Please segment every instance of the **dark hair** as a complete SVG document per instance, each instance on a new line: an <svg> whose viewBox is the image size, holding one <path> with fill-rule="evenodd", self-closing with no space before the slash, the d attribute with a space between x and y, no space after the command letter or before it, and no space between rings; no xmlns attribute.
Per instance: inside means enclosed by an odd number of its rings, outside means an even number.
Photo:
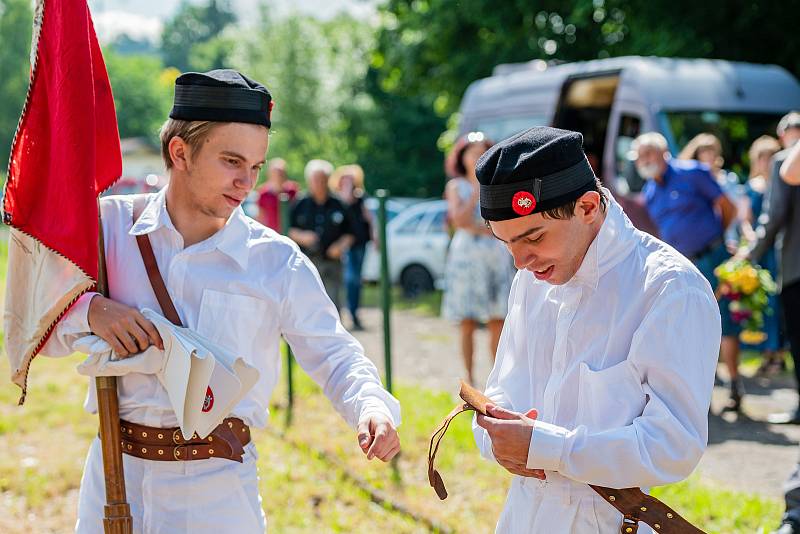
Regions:
<svg viewBox="0 0 800 534"><path fill-rule="evenodd" d="M464 155L467 149L475 145L482 146L485 152L495 144L490 140L481 132L470 132L461 136L457 141L445 161L445 172L450 177L454 177L465 176L467 172L463 160Z"/></svg>
<svg viewBox="0 0 800 534"><path fill-rule="evenodd" d="M541 212L543 218L552 219L568 220L574 216L574 212L577 205L578 198L567 203L552 209ZM602 188L602 184L598 178L595 178L595 184L586 192L593 191L599 193L600 197L600 207L601 211L605 212L608 205L608 199Z"/></svg>

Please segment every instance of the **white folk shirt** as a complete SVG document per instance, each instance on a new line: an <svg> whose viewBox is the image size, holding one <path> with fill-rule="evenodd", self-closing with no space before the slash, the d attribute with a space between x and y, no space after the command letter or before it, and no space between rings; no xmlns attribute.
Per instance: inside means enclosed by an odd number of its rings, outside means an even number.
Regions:
<svg viewBox="0 0 800 534"><path fill-rule="evenodd" d="M293 242L247 217L238 207L224 227L210 238L185 248L182 238L173 225L166 209L166 188L150 197L142 215L132 224L132 196L104 197L101 204L110 298L133 307L160 310L135 241L135 235L149 234L161 275L184 325L213 341L241 355L261 372L259 381L232 412L251 426L262 427L267 424L269 399L280 377L281 361L279 343L281 335L288 341L299 364L319 384L336 409L352 427L369 413L384 414L397 426L400 422L399 404L382 386L375 365L364 356L363 348L341 325L337 311L326 294L316 269ZM166 392L155 375L133 373L119 378L120 417L129 421L154 427L172 427L178 424ZM42 352L51 356L63 356L72 353L72 343L81 333L90 331L87 316L90 295L84 295L61 321ZM97 409L92 380L86 408L93 413Z"/></svg>
<svg viewBox="0 0 800 534"><path fill-rule="evenodd" d="M562 286L546 284L525 270L518 272L511 290L508 313L493 370L488 379L486 394L501 406L523 413L534 407L537 411L526 467L546 470L547 480L515 476L496 531L506 533L618 533L622 516L585 484L589 483L616 488L658 486L684 479L694 470L707 444L707 420L721 335L719 310L708 282L686 258L664 243L634 228L615 201L611 200L605 220L574 278ZM473 424L475 438L483 456L493 460L491 440L485 430Z"/></svg>

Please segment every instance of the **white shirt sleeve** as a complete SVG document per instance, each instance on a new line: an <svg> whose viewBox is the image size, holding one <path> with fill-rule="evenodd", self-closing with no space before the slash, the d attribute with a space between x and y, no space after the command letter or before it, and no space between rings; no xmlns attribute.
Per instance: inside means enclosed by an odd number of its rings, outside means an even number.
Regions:
<svg viewBox="0 0 800 534"><path fill-rule="evenodd" d="M694 288L676 291L665 297L650 311L634 335L628 359L625 363L638 377L647 400L642 414L629 425L590 434L584 424L570 430L551 424L535 423L529 450L527 467L555 470L574 480L611 487L646 487L670 483L686 478L697 465L707 444L707 420L721 335L720 318L717 304L708 293ZM599 385L615 392L615 382Z"/></svg>
<svg viewBox="0 0 800 534"><path fill-rule="evenodd" d="M522 331L524 319L522 315L521 305L514 305L523 299L519 293L521 291L518 274L514 279L509 295L509 311L503 327L498 345L495 364L488 378L485 393L496 405L508 409L514 409L509 395L508 388L514 385L501 381L501 377L516 376L520 373L528 374L528 367L524 365L527 360L518 353L514 337L515 332ZM492 444L488 432L477 424L477 416L473 416L472 427L476 443L482 456L491 461L495 460L492 448Z"/></svg>
<svg viewBox="0 0 800 534"><path fill-rule="evenodd" d="M291 347L299 364L323 389L324 393L350 426L355 428L360 420L371 414L383 414L397 427L400 423L400 403L383 387L376 367L364 354L363 346L342 327L337 310L327 295L316 269L307 257L297 251L290 259L292 263L287 287L283 301L280 321L281 332Z"/></svg>
<svg viewBox="0 0 800 534"><path fill-rule="evenodd" d="M89 326L88 317L89 304L94 296L99 293L89 292L82 295L59 321L56 325L48 340L42 348L40 354L51 357L63 357L71 355L75 350L72 345L74 341L89 334L91 330Z"/></svg>

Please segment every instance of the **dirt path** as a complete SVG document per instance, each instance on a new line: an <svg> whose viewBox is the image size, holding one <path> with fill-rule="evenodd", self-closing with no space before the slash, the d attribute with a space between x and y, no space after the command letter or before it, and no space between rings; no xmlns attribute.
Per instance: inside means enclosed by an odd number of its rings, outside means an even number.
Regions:
<svg viewBox="0 0 800 534"><path fill-rule="evenodd" d="M732 414L718 415L726 399L726 391L720 387L715 388L709 424L710 430L709 447L698 468L701 478L728 488L748 492L756 492L774 498L782 497L781 486L799 458L800 427L766 424L767 413L791 409L797 402L792 378L786 375L767 383L750 378L745 379L746 395L743 414L737 418ZM393 346L393 375L395 381L418 384L429 388L457 392L459 379L464 375L459 348L458 330L451 324L438 317L425 317L410 311L395 311L392 318ZM380 310L367 308L363 310L363 321L368 331L355 333L379 369L383 371L383 343ZM476 346L476 380L484 384L491 367L486 330L477 331Z"/></svg>

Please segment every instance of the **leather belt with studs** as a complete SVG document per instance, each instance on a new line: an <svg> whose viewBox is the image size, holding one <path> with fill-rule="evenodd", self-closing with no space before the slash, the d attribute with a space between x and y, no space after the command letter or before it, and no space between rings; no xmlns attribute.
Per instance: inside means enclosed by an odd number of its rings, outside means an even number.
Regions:
<svg viewBox="0 0 800 534"><path fill-rule="evenodd" d="M202 440L196 433L186 440L179 428L166 428L150 427L121 420L120 425L122 452L143 459L159 461L186 461L206 459L214 457L242 462L244 448L251 440L250 428L239 418L227 418Z"/></svg>

